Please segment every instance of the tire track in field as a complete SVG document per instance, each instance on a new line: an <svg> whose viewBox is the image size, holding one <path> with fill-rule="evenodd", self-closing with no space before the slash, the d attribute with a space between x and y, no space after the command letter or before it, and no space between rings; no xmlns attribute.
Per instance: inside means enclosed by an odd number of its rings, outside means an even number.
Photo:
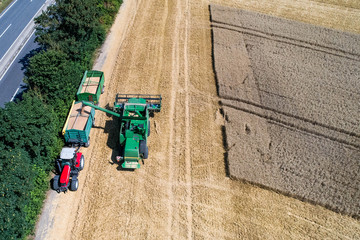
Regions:
<svg viewBox="0 0 360 240"><path fill-rule="evenodd" d="M212 21L212 26L215 27L244 34L246 34L262 38L296 46L332 55L344 58L351 60L358 61L360 60L360 55L355 53L350 52L345 50L339 49L333 47L322 45L317 43L289 37L279 35L259 30L252 28L241 26L236 25L218 21Z"/></svg>
<svg viewBox="0 0 360 240"><path fill-rule="evenodd" d="M169 185L167 190L168 194L168 210L167 229L168 235L172 237L173 235L172 233L174 213L173 214L174 196L173 188L174 186L174 171L175 173L174 164L174 151L177 150L173 147L175 144L174 134L175 130L175 123L176 119L175 116L175 112L177 93L179 79L180 67L179 39L179 29L181 20L180 7L178 6L179 2L177 0L177 7L176 5L177 12L175 20L174 34L172 48L171 79L172 77L171 86L171 93L169 115L169 142L168 167L169 171L168 178Z"/></svg>
<svg viewBox="0 0 360 240"><path fill-rule="evenodd" d="M170 1L166 0L164 2L164 9L161 22L162 26L161 27L161 37L160 42L163 44L158 44L157 45L158 41L153 41L153 44L154 48L157 48L156 50L157 54L157 60L158 60L155 65L157 69L155 77L155 80L158 85L161 80L161 76L162 70L164 64L163 60L163 56L162 58L164 52L165 40L166 25L169 14L169 2Z"/></svg>
<svg viewBox="0 0 360 240"><path fill-rule="evenodd" d="M287 126L312 134L334 141L339 143L346 144L355 148L360 149L360 136L354 132L349 132L343 129L338 128L334 127L309 119L294 115L274 109L261 105L242 99L231 97L226 96L222 96L222 104L228 107L255 115L270 121L276 122L283 125ZM349 141L349 137L351 137L352 141ZM302 127L300 123L304 123ZM237 103L235 107L234 102ZM232 103L229 101L235 101ZM238 105L243 104L240 106Z"/></svg>
<svg viewBox="0 0 360 240"><path fill-rule="evenodd" d="M190 11L189 0L185 0L185 30L184 53L184 70L185 82L184 86L185 94L185 167L186 171L185 175L186 187L186 201L187 209L186 213L187 221L187 238L192 240L192 223L193 219L192 214L192 170L191 155L190 148L191 150L190 141L190 133L191 129L190 122L190 105L189 86L190 82L189 69L189 49L188 45L190 37L189 38L190 15Z"/></svg>

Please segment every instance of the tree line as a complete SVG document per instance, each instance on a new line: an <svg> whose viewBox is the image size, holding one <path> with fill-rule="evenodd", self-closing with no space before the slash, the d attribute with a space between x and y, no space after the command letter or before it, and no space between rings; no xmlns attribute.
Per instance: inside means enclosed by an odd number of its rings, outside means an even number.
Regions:
<svg viewBox="0 0 360 240"><path fill-rule="evenodd" d="M54 162L64 144L60 133L81 80L83 72L92 66L96 49L101 46L123 0L56 0L55 4L50 7L35 19L36 27L36 41L41 46L34 55L29 58L25 65L25 80L29 89L23 95L22 99L7 103L4 108L0 108L0 239L23 239L33 233L35 224L44 201L46 192L49 188L49 174L54 168Z"/></svg>

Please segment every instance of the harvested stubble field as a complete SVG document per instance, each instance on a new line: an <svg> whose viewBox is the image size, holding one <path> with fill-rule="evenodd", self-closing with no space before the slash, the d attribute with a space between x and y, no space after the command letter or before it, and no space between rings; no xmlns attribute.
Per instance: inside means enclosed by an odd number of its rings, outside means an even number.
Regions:
<svg viewBox="0 0 360 240"><path fill-rule="evenodd" d="M289 195L297 196L358 218L360 217L360 160L360 81L360 35L350 34L252 12L219 6L211 6L211 17L213 26L214 58L219 90L226 118L225 126L226 140L228 147L229 172L232 177L243 179L278 190Z"/></svg>
<svg viewBox="0 0 360 240"><path fill-rule="evenodd" d="M58 195L51 191L37 230L35 239L231 239L304 239L308 238L327 239L360 239L360 223L355 219L335 213L327 209L242 182L230 180L226 175L222 134L223 118L221 114L212 62L212 48L209 3L215 3L244 8L259 8L260 12L268 11L275 15L285 13L291 15L288 11L279 11L275 9L292 9L294 18L298 17L298 11L306 12L309 0L288 1L280 0L274 8L274 1L200 0L127 0L122 8L95 68L105 72L106 91L99 101L101 106L112 105L116 93L143 93L163 95L163 108L152 121L149 143L149 158L141 168L134 172L119 171L113 160L117 153L118 126L115 119L101 112L97 112L96 119L97 128L91 130L92 145L87 149L82 149L86 158L86 165L80 177L79 191ZM339 24L331 18L348 11L347 20L356 9L320 4L311 0L313 10L303 19L320 20L329 13L329 21L323 24ZM348 27L345 23L339 29Z"/></svg>

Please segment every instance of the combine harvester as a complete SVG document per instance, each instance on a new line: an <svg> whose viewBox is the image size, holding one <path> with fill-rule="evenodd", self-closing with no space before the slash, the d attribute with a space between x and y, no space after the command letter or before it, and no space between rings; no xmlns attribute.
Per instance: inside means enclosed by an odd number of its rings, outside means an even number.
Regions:
<svg viewBox="0 0 360 240"><path fill-rule="evenodd" d="M95 104L99 104L99 99L104 90L104 76L103 72L92 70L94 71L85 71L80 85L77 92L77 101L73 101L73 102L63 129L62 133L64 137L66 147L62 149L60 156L56 161L58 175L54 176L52 187L58 192L65 192L70 188L71 191L75 191L78 189L79 183L77 178L79 173L84 167L85 160L83 155L78 149L83 146L88 147L90 144L90 133L91 129L94 125L95 117L95 110L87 106L83 106L82 101L90 101Z"/></svg>
<svg viewBox="0 0 360 240"><path fill-rule="evenodd" d="M116 158L118 162L123 162L121 166L125 169L136 169L140 168L140 159L143 163L143 160L148 158L148 152L147 139L150 134L150 114L161 111L161 103L162 99L161 95L123 94L117 94L114 103L113 111L108 110L95 105L89 102L85 101L82 102L83 104L110 114L120 119L120 127L119 140L121 148L121 156L117 156Z"/></svg>

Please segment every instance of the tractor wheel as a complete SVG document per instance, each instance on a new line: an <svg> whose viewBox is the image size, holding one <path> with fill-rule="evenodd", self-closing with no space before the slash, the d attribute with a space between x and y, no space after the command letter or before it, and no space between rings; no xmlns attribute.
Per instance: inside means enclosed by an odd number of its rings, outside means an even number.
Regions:
<svg viewBox="0 0 360 240"><path fill-rule="evenodd" d="M52 185L53 190L58 190L59 188L59 175L55 175L57 176L54 176L53 180Z"/></svg>
<svg viewBox="0 0 360 240"><path fill-rule="evenodd" d="M60 174L61 172L61 163L59 159L57 160L56 161L56 165L55 163L57 172L58 173Z"/></svg>
<svg viewBox="0 0 360 240"><path fill-rule="evenodd" d="M143 154L143 159L147 159L148 157L148 148L146 145L145 152Z"/></svg>
<svg viewBox="0 0 360 240"><path fill-rule="evenodd" d="M148 133L147 135L149 138L150 134L150 121L148 121Z"/></svg>
<svg viewBox="0 0 360 240"><path fill-rule="evenodd" d="M73 178L71 181L70 190L72 191L76 191L78 189L79 183L77 178Z"/></svg>
<svg viewBox="0 0 360 240"><path fill-rule="evenodd" d="M79 171L83 170L85 161L84 158L83 154L80 159L80 162Z"/></svg>

